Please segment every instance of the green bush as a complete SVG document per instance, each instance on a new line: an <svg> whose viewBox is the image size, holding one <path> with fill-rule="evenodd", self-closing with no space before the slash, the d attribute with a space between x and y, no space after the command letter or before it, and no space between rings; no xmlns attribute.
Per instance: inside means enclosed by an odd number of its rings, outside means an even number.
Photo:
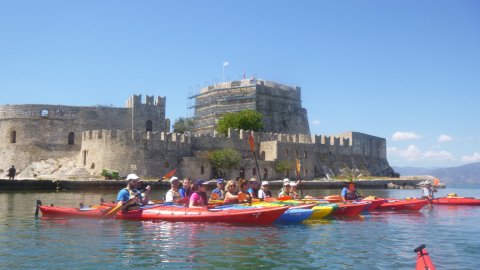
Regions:
<svg viewBox="0 0 480 270"><path fill-rule="evenodd" d="M240 112L230 113L225 113L219 121L217 125L216 130L221 134L227 136L229 127L230 128L257 131L261 130L263 127L263 115L257 111L251 110L245 110Z"/></svg>

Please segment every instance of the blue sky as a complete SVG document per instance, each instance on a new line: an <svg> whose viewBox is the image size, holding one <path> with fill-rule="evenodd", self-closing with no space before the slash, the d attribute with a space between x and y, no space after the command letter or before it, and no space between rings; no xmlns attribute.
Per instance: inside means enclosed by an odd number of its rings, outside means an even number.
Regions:
<svg viewBox="0 0 480 270"><path fill-rule="evenodd" d="M191 90L222 80L222 62L229 61L225 71L226 80L236 80L245 75L302 87L303 106L307 109L312 133L329 135L351 130L387 138L388 156L391 165L432 167L453 166L480 161L480 130L478 109L480 104L480 1L417 1L333 1L4 1L0 2L0 104L15 104L113 105L121 108L132 93L167 96L167 116L173 120L187 114L187 97Z"/></svg>

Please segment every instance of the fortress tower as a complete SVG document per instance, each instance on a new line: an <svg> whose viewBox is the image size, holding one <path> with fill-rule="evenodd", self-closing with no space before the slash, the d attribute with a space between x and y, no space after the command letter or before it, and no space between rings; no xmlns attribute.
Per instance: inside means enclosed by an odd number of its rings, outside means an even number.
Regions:
<svg viewBox="0 0 480 270"><path fill-rule="evenodd" d="M306 108L303 108L301 102L301 91L300 87L293 87L280 84L275 82L262 80L251 79L246 80L227 82L212 85L201 89L199 94L189 97L195 100L195 104L189 108L194 108L194 133L203 134L212 134L222 114L229 112L237 112L243 110L255 110L263 114L264 132L274 132L291 134L295 133L306 134L310 134Z"/></svg>

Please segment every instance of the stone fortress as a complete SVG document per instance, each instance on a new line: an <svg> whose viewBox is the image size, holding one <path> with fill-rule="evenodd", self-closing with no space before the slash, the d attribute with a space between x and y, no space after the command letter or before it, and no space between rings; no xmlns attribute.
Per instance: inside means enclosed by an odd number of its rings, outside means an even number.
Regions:
<svg viewBox="0 0 480 270"><path fill-rule="evenodd" d="M237 167L225 172L229 178L241 177L245 178L260 177L264 180L282 179L286 173L275 169L281 161L293 162L298 158L301 163L301 179L313 179L345 174L354 171L373 176L393 176L394 172L386 158L386 139L356 132L328 136L320 135L310 135L306 110L301 107L300 87L291 87L264 80L243 80L221 83L201 89L200 94L190 97L195 100L194 132L187 134L170 133L170 121L165 118L166 98L149 96L143 102L141 96L135 95L128 99L126 107L120 108L100 106L90 107L50 105L4 105L0 107L0 163L4 175L11 165L15 165L20 178L79 179L99 178L103 169L119 171L122 177L133 171L145 178L158 179L171 170L177 169L176 176L209 179L216 175L218 171L209 161L208 152L231 147L241 153L242 159ZM264 132L254 132L230 129L228 136L221 136L214 131L215 124L223 112L239 111L243 109L254 109L264 114ZM253 134L260 172L257 171L248 141L248 134ZM288 176L295 176L295 166L291 166Z"/></svg>

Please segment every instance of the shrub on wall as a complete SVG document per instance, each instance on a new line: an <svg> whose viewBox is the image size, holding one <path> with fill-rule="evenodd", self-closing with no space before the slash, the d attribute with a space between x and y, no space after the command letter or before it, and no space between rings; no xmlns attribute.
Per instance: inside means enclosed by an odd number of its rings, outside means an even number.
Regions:
<svg viewBox="0 0 480 270"><path fill-rule="evenodd" d="M288 160L280 160L282 161L277 161L275 164L275 170L278 172L283 172L285 177L288 177L289 175L289 173L293 166L293 162Z"/></svg>
<svg viewBox="0 0 480 270"><path fill-rule="evenodd" d="M179 119L175 120L175 122L173 125L173 132L178 133L182 133L189 132L193 129L194 125L193 120L190 118L186 118L180 117Z"/></svg>
<svg viewBox="0 0 480 270"><path fill-rule="evenodd" d="M236 150L227 148L228 149L224 149L215 151L209 153L208 157L213 166L217 168L219 176L224 176L224 172L223 171L231 168L235 166L240 162L241 158L241 157L240 153Z"/></svg>
<svg viewBox="0 0 480 270"><path fill-rule="evenodd" d="M246 110L233 113L225 113L219 121L217 125L216 130L221 134L228 136L228 128L240 129L247 130L258 131L263 128L263 115L257 111L251 110Z"/></svg>

